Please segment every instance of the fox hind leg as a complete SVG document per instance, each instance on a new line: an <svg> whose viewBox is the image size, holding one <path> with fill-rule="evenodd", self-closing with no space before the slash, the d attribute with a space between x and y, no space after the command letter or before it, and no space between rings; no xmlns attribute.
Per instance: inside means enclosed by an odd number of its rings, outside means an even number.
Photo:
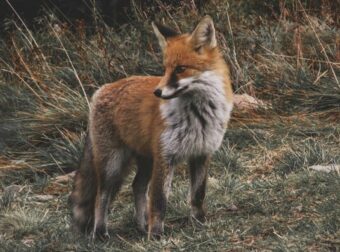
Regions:
<svg viewBox="0 0 340 252"><path fill-rule="evenodd" d="M135 200L136 215L135 215L138 228L141 232L146 232L148 214L147 213L147 196L148 186L152 173L152 159L145 157L137 157L137 172L133 182L133 189Z"/></svg>
<svg viewBox="0 0 340 252"><path fill-rule="evenodd" d="M128 167L129 161L131 157L131 153L126 149L121 148L113 150L107 158L99 164L97 178L98 178L96 199L95 204L94 229L93 236L98 236L101 240L109 237L107 229L107 219L109 208L111 201L119 191L124 179L127 175L129 170Z"/></svg>

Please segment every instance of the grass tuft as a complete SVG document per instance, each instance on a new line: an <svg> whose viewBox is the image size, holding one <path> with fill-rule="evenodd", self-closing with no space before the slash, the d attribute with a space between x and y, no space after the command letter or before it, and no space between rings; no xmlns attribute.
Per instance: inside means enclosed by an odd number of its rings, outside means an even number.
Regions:
<svg viewBox="0 0 340 252"><path fill-rule="evenodd" d="M275 172L281 175L286 175L292 172L298 171L302 169L305 169L313 165L325 165L336 164L340 162L340 155L334 156L327 152L327 147L323 146L319 143L315 141L311 140L307 140L300 145L292 147L292 148L284 153L279 165L276 167Z"/></svg>

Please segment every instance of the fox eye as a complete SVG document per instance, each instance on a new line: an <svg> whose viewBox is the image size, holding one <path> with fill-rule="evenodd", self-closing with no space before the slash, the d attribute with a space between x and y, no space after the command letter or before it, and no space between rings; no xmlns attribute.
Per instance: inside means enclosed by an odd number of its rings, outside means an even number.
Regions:
<svg viewBox="0 0 340 252"><path fill-rule="evenodd" d="M176 66L175 71L174 69L175 74L179 74L184 72L187 68L187 67L179 65L180 66Z"/></svg>

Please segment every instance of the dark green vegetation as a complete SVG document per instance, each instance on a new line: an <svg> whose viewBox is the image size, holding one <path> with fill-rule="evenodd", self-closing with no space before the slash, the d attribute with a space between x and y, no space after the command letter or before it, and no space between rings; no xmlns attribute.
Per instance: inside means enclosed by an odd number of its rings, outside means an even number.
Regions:
<svg viewBox="0 0 340 252"><path fill-rule="evenodd" d="M215 0L197 8L192 4L181 4L182 8L167 5L159 1L142 10L139 5L132 5L129 23L115 29L105 26L99 17L90 31L80 23L70 28L51 15L41 20L41 29L33 32L27 31L20 21L15 21L16 29L0 43L0 251L49 251L176 250L207 251L250 250L307 251L339 250L340 244L340 172L321 172L308 169L311 165L340 164L340 52L339 23L332 1L257 1L229 1ZM159 241L147 241L146 236L138 233L133 218L133 204L131 186L132 175L114 203L109 218L111 239L106 242L93 242L86 238L79 237L70 230L70 212L67 201L72 185L71 180L61 180L59 176L76 169L85 133L88 108L84 93L89 97L101 84L134 74L162 74L161 56L150 26L151 16L164 21L171 26L187 32L200 18L202 13L209 13L215 21L220 45L231 66L236 94L247 93L262 99L268 106L255 110L241 111L236 108L223 147L216 155L210 171L207 200L208 220L203 226L188 220L189 209L186 200L188 189L187 172L184 166L178 169L168 207L164 237Z"/></svg>

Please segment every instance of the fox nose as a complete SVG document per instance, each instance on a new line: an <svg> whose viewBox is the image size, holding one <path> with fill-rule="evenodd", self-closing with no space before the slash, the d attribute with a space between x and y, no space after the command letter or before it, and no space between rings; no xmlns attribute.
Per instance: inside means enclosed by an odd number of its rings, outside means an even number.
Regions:
<svg viewBox="0 0 340 252"><path fill-rule="evenodd" d="M154 91L154 95L157 97L161 97L162 93L162 90L161 89L157 89Z"/></svg>

